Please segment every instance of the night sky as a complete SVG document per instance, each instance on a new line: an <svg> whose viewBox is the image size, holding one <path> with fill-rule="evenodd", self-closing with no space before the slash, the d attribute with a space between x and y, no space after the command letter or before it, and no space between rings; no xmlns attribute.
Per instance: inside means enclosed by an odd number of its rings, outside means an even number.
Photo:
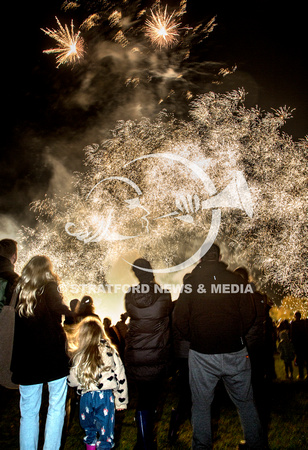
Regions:
<svg viewBox="0 0 308 450"><path fill-rule="evenodd" d="M51 194L64 192L70 181L70 174L83 169L83 149L87 144L100 141L105 138L118 120L138 119L132 103L142 101L141 115L155 115L163 106L184 118L187 106L171 101L158 106L155 88L159 87L160 93L172 88L180 92L187 86L195 95L210 91L223 92L244 87L248 94L245 104L249 107L257 105L265 111L286 105L295 110L283 130L297 139L304 138L308 131L307 105L308 99L306 84L307 79L305 14L303 8L281 5L281 9L268 11L262 4L247 5L244 9L234 4L227 7L204 2L188 0L185 22L194 26L201 20L205 23L215 16L217 25L207 39L192 48L189 61L179 65L179 70L185 72L185 85L174 85L159 75L141 92L125 86L126 68L133 69L123 58L118 60L112 51L105 59L95 60L95 45L100 40L110 41L111 35L98 34L105 29L93 29L86 35L87 53L81 64L73 67L64 64L57 69L54 55L45 55L42 50L56 46L54 41L43 33L40 28L57 28L55 16L68 25L72 16L77 27L87 15L88 9L94 2L82 2L83 7L73 14L61 10L61 2L55 1L10 3L6 5L4 24L2 30L2 128L1 151L0 225L1 237L13 233L19 225L33 224L33 217L28 206L31 201L43 198L45 193ZM215 68L220 65L224 67L238 67L235 72L222 79L222 84L213 84ZM165 70L178 51L176 47L165 58ZM149 97L144 98L144 92L150 93ZM151 44L143 42L149 49Z"/></svg>

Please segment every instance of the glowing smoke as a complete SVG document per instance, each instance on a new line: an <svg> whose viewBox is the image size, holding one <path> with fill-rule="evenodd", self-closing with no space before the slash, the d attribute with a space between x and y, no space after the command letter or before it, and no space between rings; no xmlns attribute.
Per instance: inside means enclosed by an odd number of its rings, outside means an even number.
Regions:
<svg viewBox="0 0 308 450"><path fill-rule="evenodd" d="M223 210L219 238L228 262L245 263L252 269L261 271L263 284L279 282L293 294L304 295L308 286L305 276L307 252L305 245L305 190L307 181L304 151L308 144L304 141L295 144L290 137L281 133L280 129L288 115L286 110L263 113L256 108L248 109L244 106L244 94L239 92L223 95L208 94L201 96L191 107L191 120L176 121L170 113L162 113L155 119L155 115L164 107L179 117L186 117L188 100L212 87L235 69L214 61L195 62L189 57L192 46L208 37L215 27L215 19L204 25L198 25L182 33L175 51L155 52L144 38L143 26L147 11L140 9L139 2L118 2L118 9L108 2L65 2L63 7L67 14L87 10L88 17L78 21L88 50L83 62L71 72L58 72L53 94L57 97L56 125L63 123L63 129L54 128L59 134L48 143L54 155L46 158L52 173L45 200L33 203L38 226L23 232L20 266L33 254L44 253L50 256L65 283L70 284L134 281L129 266L121 260L122 256L131 261L141 254L148 257L159 267L166 267L184 260L200 245L209 228L210 212L189 210L195 222L189 224L174 218L156 220L157 216L174 211L177 197L181 195L204 200L207 196L191 172L176 164L173 172L170 164L152 160L124 168L124 164L141 155L166 151L182 155L204 167L219 192L229 184L234 169L243 171L253 195L255 212L252 221L242 210ZM136 239L118 241L104 240L85 243L66 233L64 225L68 222L76 223L75 231L88 231L90 238L108 218L110 209L116 214L113 218L120 234L139 234ZM87 197L92 188L103 178L116 175L130 176L142 190L141 205L149 211L149 233L145 232L144 209L128 208L133 190L114 181L94 192L96 196ZM99 142L86 148L85 173L76 174L73 187L68 186L72 159L78 160L84 142ZM182 274L160 277L166 282L180 282ZM75 129L73 139L65 134L67 122ZM122 119L110 135L109 131L118 119ZM59 93L59 73L64 73ZM56 187L63 185L63 189L53 196ZM185 22L184 11L180 22ZM48 111L48 121L53 111Z"/></svg>
<svg viewBox="0 0 308 450"><path fill-rule="evenodd" d="M138 254L148 258L155 267L167 267L179 263L196 250L209 230L211 217L210 212L190 207L188 212L193 220L187 223L169 214L176 209L178 197L205 200L210 196L193 172L179 163L153 158L129 163L140 156L166 152L183 157L202 166L219 193L227 186L235 170L244 172L254 203L254 213L251 219L242 209L222 208L222 218L218 238L228 250L228 263L244 262L251 271L263 271L259 282L264 287L277 282L293 295L304 296L307 291L307 278L305 272L307 257L306 197L307 181L307 169L305 157L307 142L294 143L290 137L279 130L291 113L286 109L265 113L256 108L248 109L244 106L245 94L242 90L222 95L211 93L202 95L192 103L191 121L178 121L171 115L162 112L155 120L119 121L108 140L98 144L89 145L85 150L85 173L76 175L74 192L59 198L47 198L33 205L38 217L39 227L35 230L24 230L24 244L33 254L44 253L51 257L64 281L79 283L104 283L117 261L123 258L131 262ZM132 187L113 177L124 177L139 186L142 195L137 194ZM116 240L119 235L133 238ZM64 226L68 223L72 224L66 231Z"/></svg>

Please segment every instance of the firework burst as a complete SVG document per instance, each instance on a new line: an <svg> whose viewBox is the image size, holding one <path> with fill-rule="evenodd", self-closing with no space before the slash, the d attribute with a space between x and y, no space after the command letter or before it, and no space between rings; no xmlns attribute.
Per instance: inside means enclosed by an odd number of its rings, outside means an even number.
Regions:
<svg viewBox="0 0 308 450"><path fill-rule="evenodd" d="M59 28L57 29L41 29L44 33L56 40L59 47L45 50L44 49L43 53L50 54L54 53L57 54L56 59L58 68L61 64L70 63L75 63L83 57L84 53L84 42L80 34L80 30L78 33L74 33L74 27L72 20L70 30L67 25L63 27L57 17L56 18Z"/></svg>
<svg viewBox="0 0 308 450"><path fill-rule="evenodd" d="M171 47L177 43L179 38L178 30L181 23L176 20L176 16L174 12L169 15L167 12L167 5L164 10L159 9L155 12L151 11L151 18L145 21L145 34L150 40L153 44L161 49L163 47Z"/></svg>
<svg viewBox="0 0 308 450"><path fill-rule="evenodd" d="M235 170L244 173L252 195L254 214L249 218L241 208L222 207L221 224L217 238L227 262L232 268L244 264L254 276L262 290L278 283L289 296L308 297L307 263L307 141L296 144L289 135L279 132L284 123L291 115L286 107L265 114L257 108L248 109L244 107L245 91L239 90L224 95L211 93L199 96L192 104L190 122L178 122L173 116L162 112L155 120L119 121L108 140L85 148L87 170L77 176L74 191L61 198L47 198L33 205L38 221L37 230L27 229L19 240L26 261L35 254L45 254L51 258L63 282L82 283L88 280L95 284L117 266L120 259L133 261L132 255L142 255L150 260L155 269L169 267L183 261L197 249L209 231L211 213L200 208L201 203L210 197L188 167L176 161L147 157L159 149L163 153L174 154L198 163L215 185L217 193L222 192L230 181ZM175 210L182 215L174 215Z"/></svg>

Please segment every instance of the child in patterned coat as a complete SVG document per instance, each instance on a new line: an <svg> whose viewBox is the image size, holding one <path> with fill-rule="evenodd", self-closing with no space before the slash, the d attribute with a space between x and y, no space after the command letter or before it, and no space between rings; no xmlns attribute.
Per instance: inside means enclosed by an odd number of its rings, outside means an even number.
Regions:
<svg viewBox="0 0 308 450"><path fill-rule="evenodd" d="M77 326L75 336L75 348L73 348L71 357L72 365L68 379L68 384L72 387L77 387L77 393L81 394L80 403L80 423L86 434L84 440L87 450L114 448L114 423L115 409L119 411L127 408L128 396L127 382L123 364L118 354L106 338L103 326L100 320L94 317L86 317Z"/></svg>

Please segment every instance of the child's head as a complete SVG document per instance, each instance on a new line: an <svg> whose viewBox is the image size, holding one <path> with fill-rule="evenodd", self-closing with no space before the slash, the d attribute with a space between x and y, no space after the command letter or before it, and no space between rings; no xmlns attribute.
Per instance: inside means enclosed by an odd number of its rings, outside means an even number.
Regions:
<svg viewBox="0 0 308 450"><path fill-rule="evenodd" d="M102 339L106 339L102 322L97 318L93 316L89 316L85 318L77 325L73 338L72 364L76 369L77 378L80 384L85 388L89 388L90 384L98 382L98 377L101 371L111 369L106 364L104 360L104 354L103 349L104 345L101 341Z"/></svg>
<svg viewBox="0 0 308 450"><path fill-rule="evenodd" d="M76 330L77 334L78 346L80 348L86 348L94 345L99 345L101 339L105 338L104 330L102 322L94 316L88 316L81 321L78 325Z"/></svg>
<svg viewBox="0 0 308 450"><path fill-rule="evenodd" d="M281 339L282 340L284 341L289 339L289 336L287 331L285 330L283 331L282 331L280 335Z"/></svg>

